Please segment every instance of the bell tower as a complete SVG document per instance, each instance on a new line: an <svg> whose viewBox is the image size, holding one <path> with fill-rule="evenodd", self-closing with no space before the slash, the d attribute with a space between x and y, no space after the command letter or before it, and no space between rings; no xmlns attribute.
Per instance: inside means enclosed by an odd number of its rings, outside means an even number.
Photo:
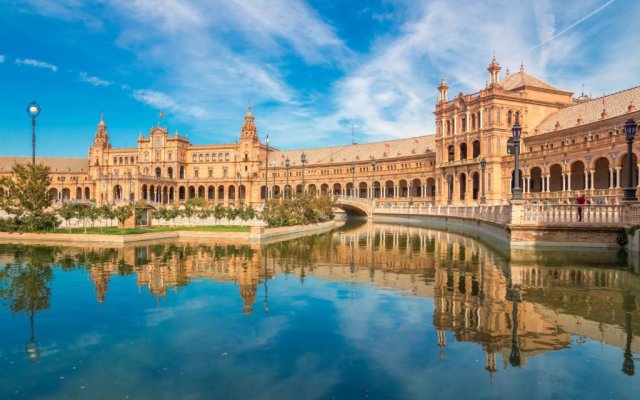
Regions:
<svg viewBox="0 0 640 400"><path fill-rule="evenodd" d="M106 164L107 158L106 154L111 148L107 126L104 120L104 115L102 112L97 128L93 142L89 150L89 172L91 177L96 178L101 174L101 166Z"/></svg>
<svg viewBox="0 0 640 400"><path fill-rule="evenodd" d="M256 124L255 126L254 118L251 107L249 107L245 116L244 121L241 132L241 142L249 142L253 143L258 142L258 138Z"/></svg>

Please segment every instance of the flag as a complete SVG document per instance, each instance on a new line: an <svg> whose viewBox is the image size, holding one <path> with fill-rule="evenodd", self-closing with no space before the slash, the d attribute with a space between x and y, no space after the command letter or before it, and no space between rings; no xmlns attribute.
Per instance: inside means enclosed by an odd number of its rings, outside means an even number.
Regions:
<svg viewBox="0 0 640 400"><path fill-rule="evenodd" d="M162 119L163 119L165 115L164 112L160 111L159 114L159 118Z"/></svg>

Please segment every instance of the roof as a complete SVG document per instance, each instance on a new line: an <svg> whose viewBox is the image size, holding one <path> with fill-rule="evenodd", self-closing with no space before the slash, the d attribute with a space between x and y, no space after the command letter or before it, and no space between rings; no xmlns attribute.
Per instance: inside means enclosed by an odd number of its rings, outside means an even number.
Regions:
<svg viewBox="0 0 640 400"><path fill-rule="evenodd" d="M426 135L401 139L368 143L338 146L310 149L303 149L274 152L275 162L279 165L284 165L285 158L289 158L292 166L300 165L300 158L304 151L307 160L306 164L323 164L353 162L369 160L373 158L380 160L416 155L421 154L433 153L435 146L435 135Z"/></svg>
<svg viewBox="0 0 640 400"><path fill-rule="evenodd" d="M52 173L60 173L64 172L69 173L87 173L88 169L88 158L52 157L36 157L36 163L44 165L49 167ZM31 162L31 157L22 157L0 156L0 173L10 172L15 164L27 164Z"/></svg>
<svg viewBox="0 0 640 400"><path fill-rule="evenodd" d="M561 129L576 126L579 118L582 119L582 124L586 124L598 121L602 119L601 114L605 108L608 118L612 118L620 116L629 112L629 106L631 102L637 107L640 103L640 86L639 86L591 100L575 104L561 109L550 115L541 122L537 128L540 134L554 130L557 122Z"/></svg>
<svg viewBox="0 0 640 400"><path fill-rule="evenodd" d="M529 74L521 67L519 72L513 73L505 76L504 80L501 84L505 91L509 91L514 90L525 87L545 89L545 90L560 91L559 89Z"/></svg>

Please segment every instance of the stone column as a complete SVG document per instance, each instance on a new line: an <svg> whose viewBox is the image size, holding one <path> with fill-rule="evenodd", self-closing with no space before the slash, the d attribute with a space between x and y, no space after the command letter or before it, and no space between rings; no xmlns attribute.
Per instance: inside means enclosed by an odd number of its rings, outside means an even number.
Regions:
<svg viewBox="0 0 640 400"><path fill-rule="evenodd" d="M637 167L637 174L639 175L636 175L640 178L640 164L638 164ZM637 187L640 187L640 180L639 178L638 180Z"/></svg>
<svg viewBox="0 0 640 400"><path fill-rule="evenodd" d="M584 180L585 178L584 185L584 190L588 190L589 188L589 173L590 172L586 171L584 173Z"/></svg>
<svg viewBox="0 0 640 400"><path fill-rule="evenodd" d="M610 180L609 189L613 189L614 185L614 169L612 168L610 168Z"/></svg>
<svg viewBox="0 0 640 400"><path fill-rule="evenodd" d="M615 170L616 170L616 174L615 178L616 182L615 187L619 189L620 187L620 175L621 167L616 167Z"/></svg>

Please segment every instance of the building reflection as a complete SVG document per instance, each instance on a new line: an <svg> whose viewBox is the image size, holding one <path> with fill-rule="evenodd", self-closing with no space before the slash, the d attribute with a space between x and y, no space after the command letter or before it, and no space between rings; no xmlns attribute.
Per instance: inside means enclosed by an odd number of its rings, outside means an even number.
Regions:
<svg viewBox="0 0 640 400"><path fill-rule="evenodd" d="M624 269L614 268L605 254L585 255L579 266L569 262L561 255L521 252L502 254L476 240L449 232L430 230L418 227L366 223L354 229L261 246L170 242L116 249L86 248L81 250L69 248L57 249L48 265L65 258L66 264L85 267L94 285L97 302L108 301L109 280L114 276L134 274L139 287L158 297L168 296L195 281L204 279L230 283L236 286L244 314L254 314L258 295L263 299L262 312L270 313L269 292L272 279L297 277L302 286L310 276L330 281L347 282L395 291L398 295L434 298L433 323L441 360L446 363L446 353L451 341L478 343L485 352L485 369L492 374L506 367L526 367L529 358L542 353L567 348L575 341L595 340L621 348L622 373L633 375L635 370L633 354L640 352L640 319L637 295L640 291L640 275ZM11 265L15 257L8 246L0 246L3 265ZM49 304L38 300L22 309L36 310ZM2 280L17 279L7 275L5 267ZM2 291L2 297L10 296L10 292Z"/></svg>

